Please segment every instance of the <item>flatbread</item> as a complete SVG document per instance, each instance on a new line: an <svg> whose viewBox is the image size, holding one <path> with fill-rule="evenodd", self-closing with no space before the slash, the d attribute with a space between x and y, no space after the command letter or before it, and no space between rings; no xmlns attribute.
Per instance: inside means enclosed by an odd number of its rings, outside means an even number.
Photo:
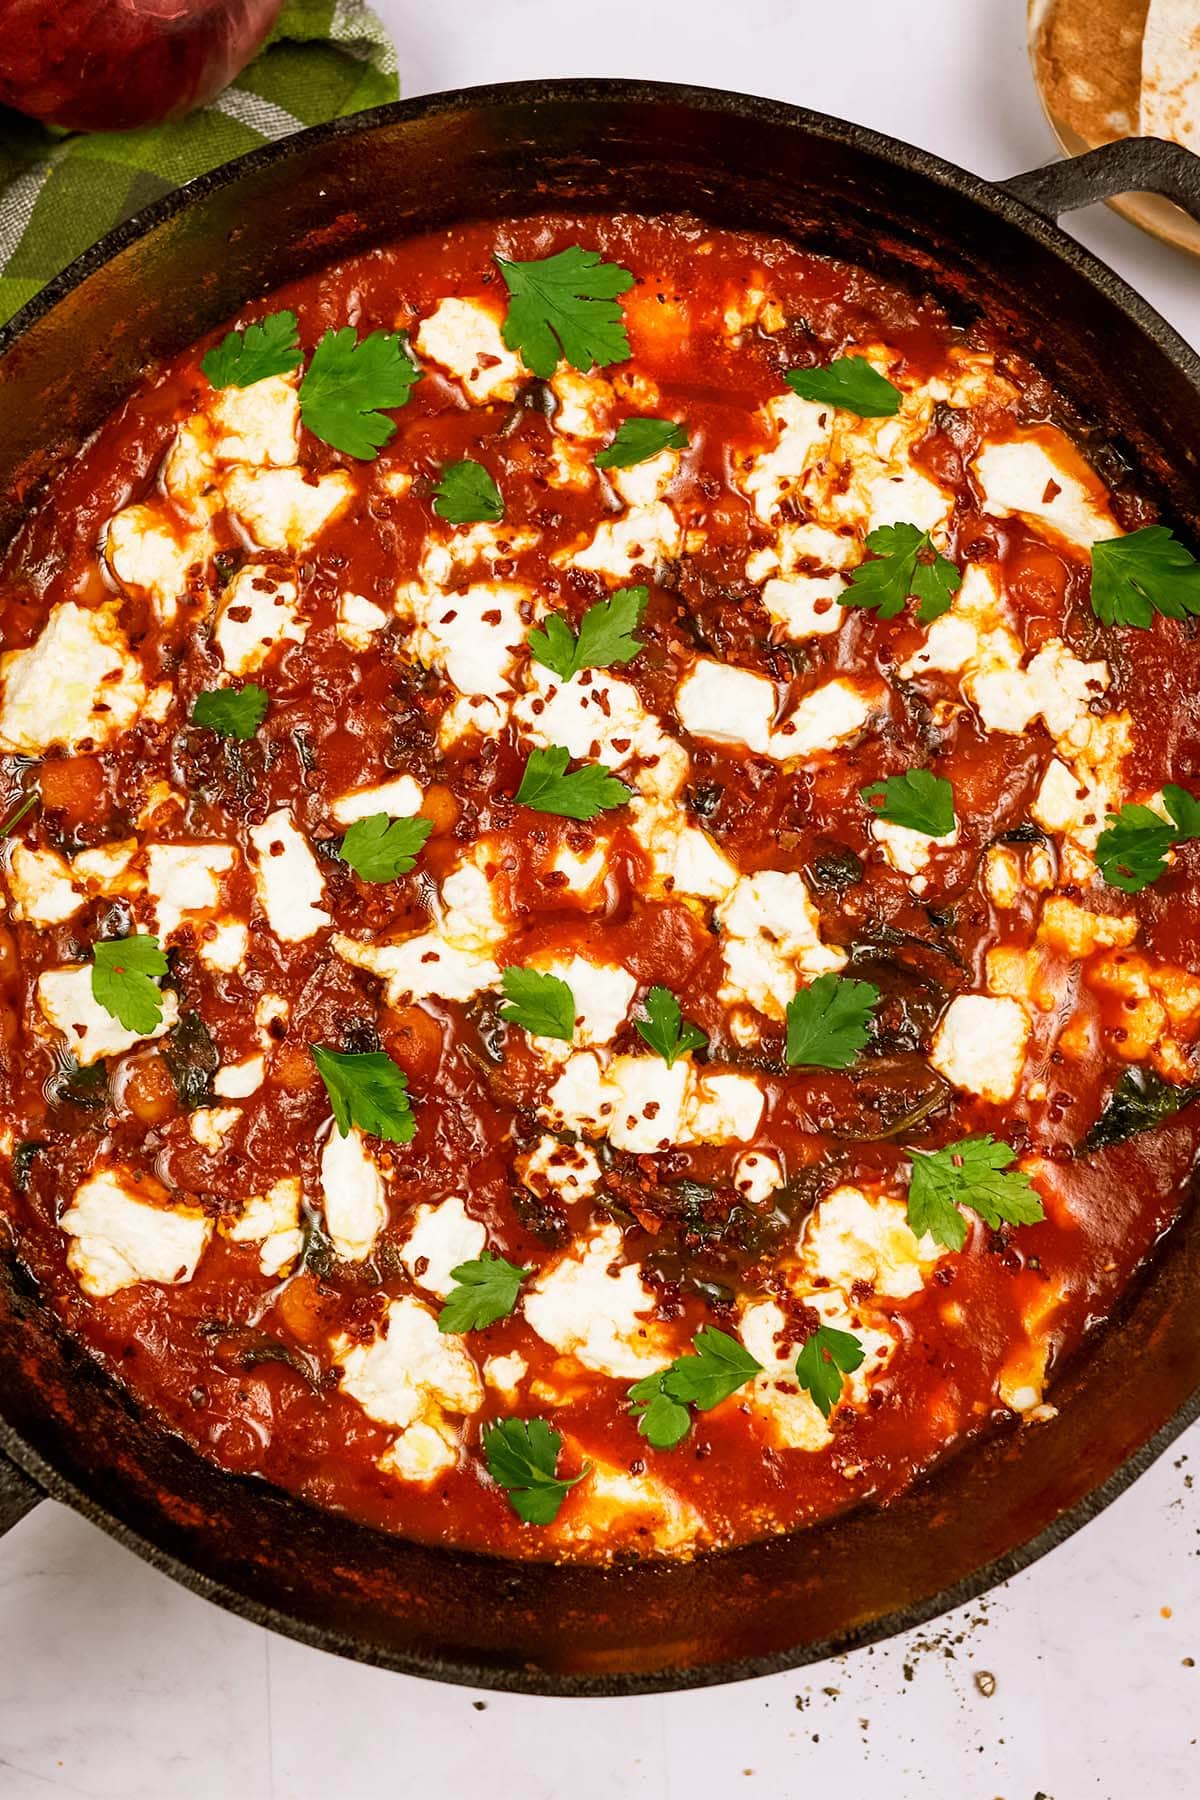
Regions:
<svg viewBox="0 0 1200 1800"><path fill-rule="evenodd" d="M1140 111L1138 129L1141 135L1168 138L1200 153L1200 0L1151 0L1146 18L1142 46Z"/></svg>
<svg viewBox="0 0 1200 1800"><path fill-rule="evenodd" d="M1039 87L1048 112L1090 146L1139 133L1139 90L1142 78L1142 39L1151 0L1031 0L1030 32ZM1196 3L1184 7L1196 18Z"/></svg>

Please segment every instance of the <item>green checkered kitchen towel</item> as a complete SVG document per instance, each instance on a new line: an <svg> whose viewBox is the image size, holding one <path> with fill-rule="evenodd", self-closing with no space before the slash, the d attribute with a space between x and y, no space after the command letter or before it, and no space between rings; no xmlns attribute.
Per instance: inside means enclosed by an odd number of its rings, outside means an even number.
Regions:
<svg viewBox="0 0 1200 1800"><path fill-rule="evenodd" d="M123 133L64 134L0 109L0 323L7 319L52 277L104 233L177 186L237 156L297 130L397 98L398 84L395 51L380 21L361 0L287 0L272 34L258 56L212 104L181 120Z"/></svg>

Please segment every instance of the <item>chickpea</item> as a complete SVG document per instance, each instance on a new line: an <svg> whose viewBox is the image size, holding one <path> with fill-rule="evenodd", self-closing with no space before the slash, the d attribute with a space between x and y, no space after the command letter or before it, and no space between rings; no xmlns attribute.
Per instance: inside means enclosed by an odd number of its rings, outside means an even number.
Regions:
<svg viewBox="0 0 1200 1800"><path fill-rule="evenodd" d="M302 1342L312 1341L322 1335L324 1306L316 1280L309 1274L300 1274L288 1282L278 1296L275 1309L285 1328L293 1337Z"/></svg>
<svg viewBox="0 0 1200 1800"><path fill-rule="evenodd" d="M436 1018L419 1006L414 1005L399 1010L385 1009L380 1022L381 1035L388 1053L398 1062L411 1079L423 1081L433 1078L440 1062L443 1045L442 1029Z"/></svg>
<svg viewBox="0 0 1200 1800"><path fill-rule="evenodd" d="M285 1041L276 1051L271 1063L271 1076L277 1085L293 1092L300 1092L314 1085L317 1079L317 1073L310 1053L306 1047Z"/></svg>
<svg viewBox="0 0 1200 1800"><path fill-rule="evenodd" d="M459 805L452 791L444 783L433 783L425 793L420 810L421 815L431 821L435 836L449 833L457 822L460 810Z"/></svg>
<svg viewBox="0 0 1200 1800"><path fill-rule="evenodd" d="M177 1108L177 1093L170 1073L161 1056L156 1053L149 1053L137 1059L124 1085L123 1096L124 1105L141 1124L148 1126L162 1124Z"/></svg>

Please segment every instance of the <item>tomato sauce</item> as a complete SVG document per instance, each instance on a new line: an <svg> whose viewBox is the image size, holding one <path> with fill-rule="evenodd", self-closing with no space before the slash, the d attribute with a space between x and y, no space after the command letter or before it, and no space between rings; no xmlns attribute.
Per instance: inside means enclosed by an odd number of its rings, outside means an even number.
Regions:
<svg viewBox="0 0 1200 1800"><path fill-rule="evenodd" d="M1112 1307L1181 1207L1196 1143L1186 1118L1092 1154L1082 1147L1128 1069L1151 1065L1165 1031L1176 1045L1157 1079L1182 1087L1200 1007L1187 991L1146 1024L1145 1006L1200 967L1200 854L1181 844L1164 879L1134 897L1107 887L1030 814L1057 746L1043 718L1018 731L989 729L954 672L911 669L928 635L909 605L892 619L846 605L837 631L790 637L770 615L746 562L807 518L803 491L786 489L766 520L747 497L747 470L775 441L765 411L794 371L876 345L905 393L924 391L952 366L985 370L967 403L935 400L907 463L947 499L939 546L962 572L987 568L1025 658L1053 642L1109 673L1089 712L1129 720L1117 802L1199 774L1200 649L1189 623L1105 630L1091 610L1086 552L1029 515L991 510L973 469L982 445L1040 434L1120 530L1153 518L1136 492L1106 494L1062 433L1044 381L991 337L857 268L691 220L557 216L463 227L348 260L247 307L238 326L290 308L307 350L331 327L408 332L424 371L376 460L353 459L302 428L297 461L309 483L346 469L354 496L301 551L255 547L226 507L208 515L209 549L176 588L174 617L97 552L112 516L144 503L184 541L186 511L164 494L162 468L181 427L213 404L201 361L220 333L149 375L26 519L0 576L0 635L7 653L34 645L53 606L113 607L148 692L169 690L114 739L4 756L3 817L37 793L9 840L65 859L136 839L127 888L93 892L62 922L0 926L0 1110L6 1129L4 1215L16 1251L69 1331L153 1413L213 1461L392 1531L523 1557L679 1554L793 1528L860 1501L886 1502L942 1453L1022 1412L1035 1431L1059 1366ZM652 856L622 810L582 824L515 803L530 744L514 724L445 739L454 684L415 653L396 590L428 578L428 546L456 539L432 505L441 470L464 457L483 462L505 500L491 561L443 581L447 597L486 581L522 589L527 629L556 611L573 626L619 584L573 557L622 506L590 464L602 441L570 439L556 385L523 373L511 397L473 403L458 376L419 353L421 323L449 296L469 296L501 318L506 298L495 255L532 261L579 243L634 274L623 304L632 358L591 376L609 433L627 412L684 420L689 435L665 494L682 547L633 564L647 595L637 658L612 670L687 754L687 776L671 806L744 876L775 870L804 879L822 942L880 994L867 1051L846 1070L789 1067L782 1014L736 1025L711 901L662 890ZM972 1214L963 1250L927 1253L914 1291L882 1294L867 1271L845 1290L850 1311L886 1333L887 1365L834 1412L817 1448L783 1441L767 1387L749 1385L694 1420L678 1449L654 1449L629 1406L630 1375L606 1375L534 1332L521 1308L462 1340L475 1366L516 1355L527 1367L514 1390L481 1380L479 1405L453 1420L453 1464L422 1481L379 1467L397 1433L345 1390L345 1356L379 1340L389 1303L409 1294L439 1306L402 1254L418 1208L458 1197L494 1252L538 1279L608 1224L650 1297L634 1328L670 1362L706 1324L736 1336L747 1303L773 1299L790 1326L789 1362L817 1316L794 1278L801 1235L824 1197L845 1186L904 1199L912 1157L985 1132L1009 1145L1043 1201L1041 1222L990 1229ZM672 994L709 1041L698 1064L748 1075L763 1099L751 1138L624 1151L591 1134L600 1180L583 1200L525 1183L521 1161L548 1132L546 1062L535 1039L501 1019L497 992L406 1000L334 949L333 935L392 945L437 923L439 888L479 844L510 962L588 955ZM190 1049L176 1030L79 1069L38 1006L39 976L86 961L97 938L130 929L162 936L180 1017L203 1021ZM360 1261L335 1254L321 1212L330 1102L309 1050L384 1051L407 1074L417 1134L409 1145L366 1137L386 1198L386 1222ZM60 1219L98 1165L140 1173L152 1198L200 1210L211 1229L191 1280L139 1279L100 1295L82 1287ZM697 658L768 678L783 719L833 679L872 684L870 727L791 760L683 729L676 695ZM263 726L245 741L188 724L195 697L227 680L211 624L228 582L249 560L297 584L302 634L276 643L252 677L270 697ZM939 1023L956 996L1003 994L996 950L1021 955L1029 1043L1018 1090L1000 1102L958 1086L929 1062ZM412 776L432 831L411 873L369 884L340 859L331 796ZM508 1416L545 1418L561 1436L560 1475L602 1466L570 1490L552 1526L525 1525L487 1471L482 1432ZM952 783L959 832L913 877L881 854L861 788L927 766ZM331 926L289 942L263 910L250 831L286 808L315 856ZM142 881L149 846L200 842L234 846L218 905L165 930ZM273 1273L227 1230L253 1197L292 1177L301 1181L300 1248ZM1136 924L1126 943L1074 956L1042 930L1049 896ZM554 870L560 849L585 858L600 842L603 892L586 903ZM224 971L204 959L217 915L246 926L245 955ZM388 617L362 650L337 631L347 592ZM232 1101L213 1096L211 1071L262 1056L262 1083ZM748 1149L774 1160L779 1185L752 1200L738 1184ZM192 1131L196 1102L236 1116L207 1142ZM604 1054L644 1054L631 1009ZM521 648L505 707L529 680ZM1050 874L1033 880L1032 847L1044 848Z"/></svg>

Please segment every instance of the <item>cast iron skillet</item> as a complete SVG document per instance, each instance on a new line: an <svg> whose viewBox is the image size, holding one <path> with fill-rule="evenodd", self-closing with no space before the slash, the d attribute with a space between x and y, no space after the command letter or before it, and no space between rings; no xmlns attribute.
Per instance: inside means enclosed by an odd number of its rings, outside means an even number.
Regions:
<svg viewBox="0 0 1200 1800"><path fill-rule="evenodd" d="M157 359L171 355L275 284L381 242L463 218L566 207L695 211L715 223L778 232L939 294L964 318L982 306L1046 371L1193 541L1200 532L1200 360L1142 300L1052 223L1057 213L1131 189L1166 193L1200 217L1200 158L1153 140L1118 143L998 186L853 125L760 99L660 84L568 82L483 88L391 106L297 136L196 182L103 239L0 333L0 543L10 535L24 505ZM0 1255L0 1447L12 1459L0 1475L0 1522L12 1523L44 1493L66 1501L177 1580L246 1617L326 1649L407 1672L475 1685L566 1695L621 1694L735 1680L807 1662L897 1632L964 1601L1038 1557L1107 1505L1200 1411L1200 1209L1192 1208L1162 1246L1153 1270L1054 1385L1055 1419L972 1443L884 1510L861 1509L796 1535L679 1564L602 1569L504 1562L389 1537L212 1466L161 1429L59 1332L11 1256Z"/></svg>

